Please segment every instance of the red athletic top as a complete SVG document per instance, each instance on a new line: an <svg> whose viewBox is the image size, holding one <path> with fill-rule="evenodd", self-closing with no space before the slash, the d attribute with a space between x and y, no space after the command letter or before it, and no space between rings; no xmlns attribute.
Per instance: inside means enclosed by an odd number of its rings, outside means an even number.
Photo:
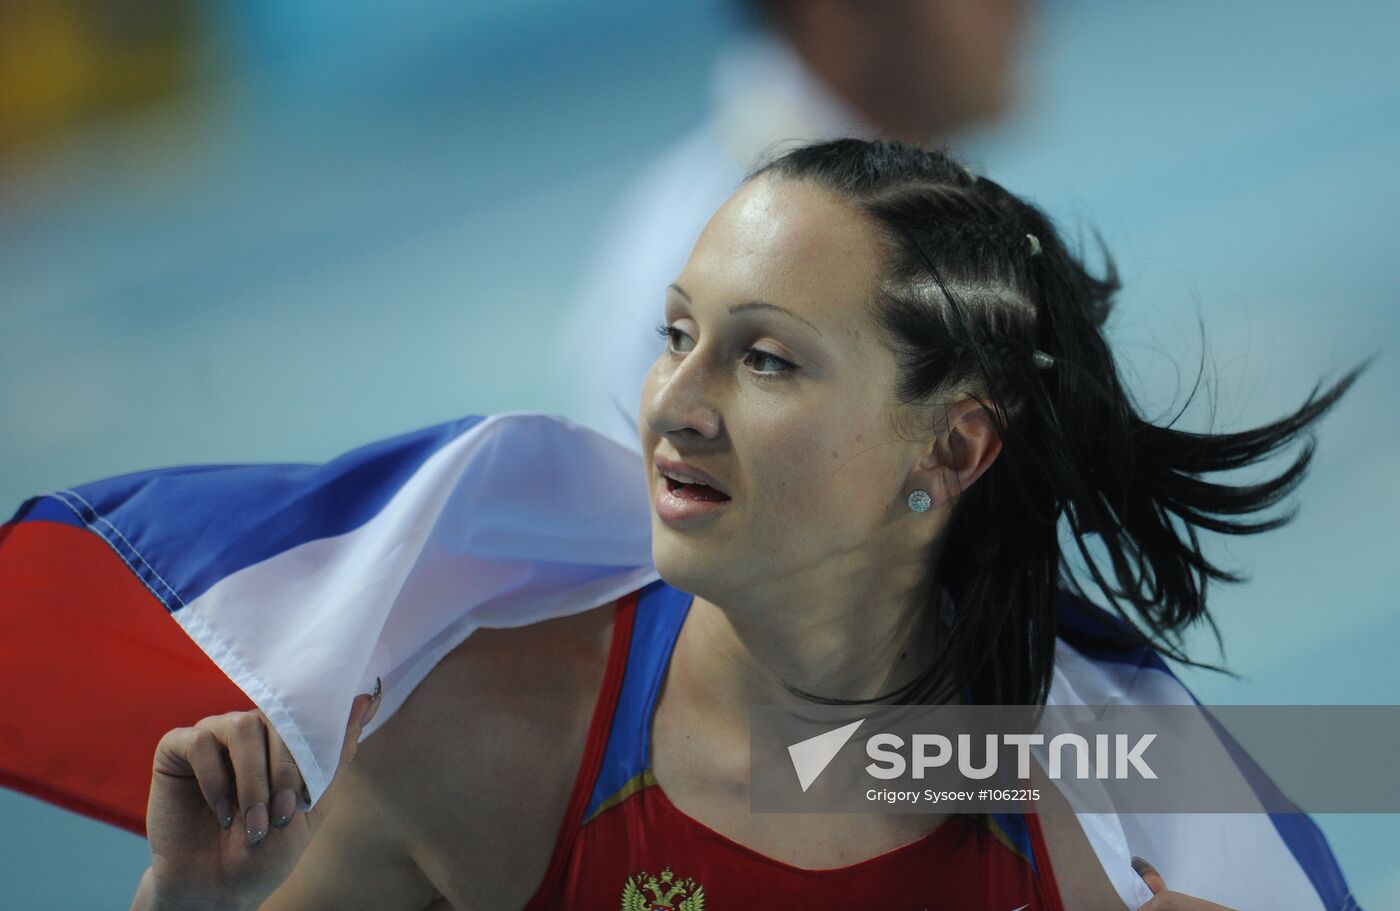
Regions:
<svg viewBox="0 0 1400 911"><path fill-rule="evenodd" d="M873 858L834 869L803 869L765 856L722 835L675 808L650 772L650 729L656 698L692 596L658 581L620 600L602 689L593 714L584 755L546 874L525 911L644 911L761 908L767 911L874 908L884 911L1064 911L1035 815L997 815L988 829L963 816L953 817L924 837Z"/></svg>

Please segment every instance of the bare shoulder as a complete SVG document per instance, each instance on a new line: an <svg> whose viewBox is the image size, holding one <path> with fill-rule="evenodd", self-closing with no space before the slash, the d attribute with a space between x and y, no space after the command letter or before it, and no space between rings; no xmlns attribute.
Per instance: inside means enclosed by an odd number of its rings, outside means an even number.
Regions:
<svg viewBox="0 0 1400 911"><path fill-rule="evenodd" d="M1109 880L1075 814L1066 799L1037 763L1032 763L1032 780L1040 788L1042 799L1040 821L1063 907L1087 911L1121 911L1126 907Z"/></svg>
<svg viewBox="0 0 1400 911"><path fill-rule="evenodd" d="M417 865L452 908L522 907L545 873L582 756L592 713L601 688L611 638L616 601L597 608L519 628L478 630L439 663L390 719L365 742L354 764L357 774L372 777L399 819Z"/></svg>
<svg viewBox="0 0 1400 911"><path fill-rule="evenodd" d="M477 631L435 667L392 717L361 744L354 760L336 773L327 817L286 883L263 905L264 911L317 908L441 911L524 906L544 875L582 755L588 726L601 685L613 628L615 602L581 613L520 628Z"/></svg>

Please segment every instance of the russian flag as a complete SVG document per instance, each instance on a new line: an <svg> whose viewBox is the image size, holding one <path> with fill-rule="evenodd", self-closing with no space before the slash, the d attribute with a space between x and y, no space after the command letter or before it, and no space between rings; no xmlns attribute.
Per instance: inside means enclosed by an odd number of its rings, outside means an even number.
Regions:
<svg viewBox="0 0 1400 911"><path fill-rule="evenodd" d="M385 699L367 733L384 723L437 662L477 628L518 626L595 607L655 581L643 460L638 452L563 417L519 412L471 417L363 447L323 465L279 464L168 468L109 479L31 499L0 532L0 693L0 783L142 834L154 746L165 732L211 714L257 707L265 713L295 756L314 802L330 784L351 700L382 677ZM1337 911L1358 909L1322 834L1304 814L1083 814L1078 817L1105 872L1127 907L1137 908L1152 896L1129 862L1134 853L1152 860L1173 889L1231 907ZM1191 704L1195 698L1154 651L1100 648L1112 619L1102 610L1064 594L1050 705ZM1257 794L1273 786L1223 729L1218 747Z"/></svg>
<svg viewBox="0 0 1400 911"><path fill-rule="evenodd" d="M257 707L266 714L297 760L314 803L333 776L349 704L381 677L386 696L370 730L383 723L437 662L479 626L514 626L597 607L656 579L641 455L565 419L529 412L467 418L357 449L324 465L274 464L167 468L108 479L32 499L0 531L0 611L7 634L0 641L0 783L142 834L155 744L165 732L211 714Z"/></svg>
<svg viewBox="0 0 1400 911"><path fill-rule="evenodd" d="M1132 855L1146 858L1161 872L1171 890L1243 911L1256 908L1295 911L1361 911L1321 831L1305 813L1262 812L1262 806L1292 805L1223 727L1211 722L1218 739L1210 748L1216 753L1199 757L1206 768L1235 770L1237 793L1258 795L1261 811L1248 813L1122 813L1078 812L1077 817L1106 874L1128 907L1137 909L1152 894L1130 865ZM1101 644L1121 621L1102 610L1062 591L1058 614L1060 631L1048 705L1173 706L1201 704L1158 653L1148 648L1105 648ZM1071 806L1098 783L1062 781L1061 786ZM1034 748L1044 768L1048 763L1048 749Z"/></svg>

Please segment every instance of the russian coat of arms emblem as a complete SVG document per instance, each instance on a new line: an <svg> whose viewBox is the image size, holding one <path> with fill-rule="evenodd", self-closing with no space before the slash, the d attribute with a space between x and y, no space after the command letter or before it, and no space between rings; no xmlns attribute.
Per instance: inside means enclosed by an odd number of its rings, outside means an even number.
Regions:
<svg viewBox="0 0 1400 911"><path fill-rule="evenodd" d="M704 887L690 877L679 877L673 873L668 865L659 876L642 872L629 877L623 888L620 911L703 911L705 904Z"/></svg>

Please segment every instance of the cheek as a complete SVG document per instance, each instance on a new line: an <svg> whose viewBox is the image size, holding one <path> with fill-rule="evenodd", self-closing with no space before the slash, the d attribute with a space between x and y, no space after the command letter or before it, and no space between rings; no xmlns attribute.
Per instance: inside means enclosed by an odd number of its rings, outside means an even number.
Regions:
<svg viewBox="0 0 1400 911"><path fill-rule="evenodd" d="M845 532L860 532L883 519L896 484L895 469L886 463L891 450L874 427L796 421L785 429L781 450L766 462L773 467L763 483L766 515L786 525L790 536L808 530L827 536L843 537Z"/></svg>

